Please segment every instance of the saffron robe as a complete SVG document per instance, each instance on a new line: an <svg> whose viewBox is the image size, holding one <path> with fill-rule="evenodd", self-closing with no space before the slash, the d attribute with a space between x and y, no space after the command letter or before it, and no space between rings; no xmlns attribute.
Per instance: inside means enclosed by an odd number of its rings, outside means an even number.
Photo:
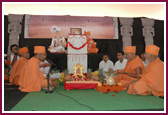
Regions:
<svg viewBox="0 0 168 115"><path fill-rule="evenodd" d="M140 67L141 71L142 74L144 71L144 66L142 60L138 57L140 56L136 56L136 58L134 58L134 59L130 61L128 60L124 69L118 71L124 71L132 74L136 74L136 70L135 69L139 67ZM132 83L131 82L133 79L138 80L138 79L133 77L126 74L118 74L118 76L114 77L115 82L116 84L121 83L122 89L122 90L126 90L128 85Z"/></svg>
<svg viewBox="0 0 168 115"><path fill-rule="evenodd" d="M18 85L19 75L24 66L28 60L29 59L27 59L23 57L22 57L18 59L13 66L13 67L10 74L9 78L9 82L13 85Z"/></svg>
<svg viewBox="0 0 168 115"><path fill-rule="evenodd" d="M20 86L19 89L20 90L23 92L28 92L39 91L43 88L47 88L48 84L46 83L48 83L46 77L44 77L42 72L41 72L39 67L40 61L36 58L32 57L25 65L19 75L20 76L19 83Z"/></svg>
<svg viewBox="0 0 168 115"><path fill-rule="evenodd" d="M97 49L94 41L95 40L89 39L91 40L87 40L87 52L90 53L97 53L98 51L98 47ZM90 51L93 50L93 52Z"/></svg>
<svg viewBox="0 0 168 115"><path fill-rule="evenodd" d="M127 93L135 95L136 93L134 92L136 89L137 94L141 95L145 95L152 94L155 96L162 96L163 98L164 94L164 65L162 61L158 58L153 62L149 63L146 68L144 74L140 75L140 80L135 83L130 85L128 90Z"/></svg>

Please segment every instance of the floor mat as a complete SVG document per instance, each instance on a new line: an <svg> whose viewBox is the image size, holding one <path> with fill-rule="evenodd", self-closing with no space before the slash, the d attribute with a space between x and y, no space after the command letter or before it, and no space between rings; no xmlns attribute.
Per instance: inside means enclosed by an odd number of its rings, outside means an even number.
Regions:
<svg viewBox="0 0 168 115"><path fill-rule="evenodd" d="M13 107L11 111L110 111L131 110L140 110L159 109L163 110L164 108L164 99L157 97L149 95L148 96L132 95L131 95L125 92L127 91L114 92L110 92L107 94L102 93L104 92L97 92L96 90L92 89L87 89L79 90L77 89L66 91L62 85L61 87L56 89L57 90L52 93L50 93L46 94L45 91L36 92L32 92L28 94L14 107Z"/></svg>

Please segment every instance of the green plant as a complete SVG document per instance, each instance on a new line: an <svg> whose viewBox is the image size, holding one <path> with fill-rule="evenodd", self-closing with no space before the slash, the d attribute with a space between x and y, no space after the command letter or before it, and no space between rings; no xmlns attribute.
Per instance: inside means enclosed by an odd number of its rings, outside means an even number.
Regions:
<svg viewBox="0 0 168 115"><path fill-rule="evenodd" d="M99 71L98 77L99 75L99 78L103 76L103 70L101 69L97 69L98 73Z"/></svg>
<svg viewBox="0 0 168 115"><path fill-rule="evenodd" d="M69 74L69 70L67 69L66 69L63 71L64 75Z"/></svg>
<svg viewBox="0 0 168 115"><path fill-rule="evenodd" d="M112 74L113 77L119 75L117 74L105 71L105 73L107 73L110 77Z"/></svg>
<svg viewBox="0 0 168 115"><path fill-rule="evenodd" d="M92 71L92 69L88 68L88 69L87 73L91 73Z"/></svg>
<svg viewBox="0 0 168 115"><path fill-rule="evenodd" d="M51 72L51 74L55 74L60 72L60 70L52 69Z"/></svg>

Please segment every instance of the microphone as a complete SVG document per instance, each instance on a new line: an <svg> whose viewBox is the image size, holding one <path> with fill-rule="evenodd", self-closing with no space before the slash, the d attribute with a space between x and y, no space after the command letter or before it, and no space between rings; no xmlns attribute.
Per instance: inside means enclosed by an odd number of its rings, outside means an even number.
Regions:
<svg viewBox="0 0 168 115"><path fill-rule="evenodd" d="M46 59L46 60L57 68L57 65L52 62L52 61L47 58Z"/></svg>

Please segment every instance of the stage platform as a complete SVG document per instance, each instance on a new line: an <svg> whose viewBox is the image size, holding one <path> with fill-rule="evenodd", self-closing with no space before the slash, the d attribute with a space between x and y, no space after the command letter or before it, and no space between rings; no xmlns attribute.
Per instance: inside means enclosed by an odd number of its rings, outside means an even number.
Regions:
<svg viewBox="0 0 168 115"><path fill-rule="evenodd" d="M55 54L48 54L47 56L49 60L50 60L57 65L57 69L61 71L65 70L66 68L67 70L67 54L65 53L60 54L62 53L57 53ZM87 54L88 58L88 62L87 60L88 64L88 68L89 68L93 69L91 70L94 71L99 68L99 64L101 60L102 62L103 58L103 54L101 53L97 54Z"/></svg>

